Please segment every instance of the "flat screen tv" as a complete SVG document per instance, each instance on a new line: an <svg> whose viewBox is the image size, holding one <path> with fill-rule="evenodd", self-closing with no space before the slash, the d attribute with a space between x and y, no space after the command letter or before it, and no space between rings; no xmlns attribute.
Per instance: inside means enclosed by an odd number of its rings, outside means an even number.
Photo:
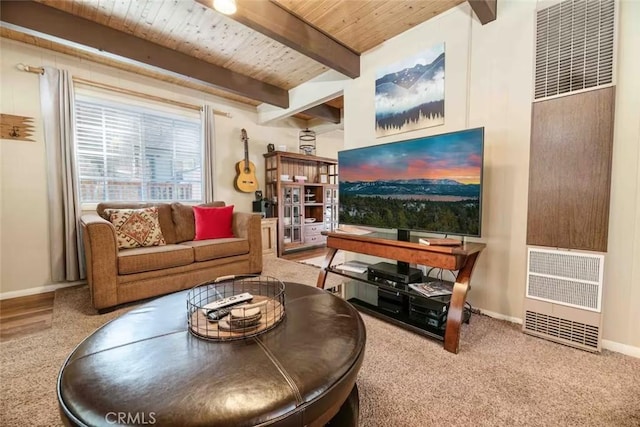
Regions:
<svg viewBox="0 0 640 427"><path fill-rule="evenodd" d="M447 235L480 237L481 230L484 127L461 131L341 151L338 153L339 209L339 222L344 225L356 225L380 228L398 229L399 238L406 241L411 230Z"/></svg>

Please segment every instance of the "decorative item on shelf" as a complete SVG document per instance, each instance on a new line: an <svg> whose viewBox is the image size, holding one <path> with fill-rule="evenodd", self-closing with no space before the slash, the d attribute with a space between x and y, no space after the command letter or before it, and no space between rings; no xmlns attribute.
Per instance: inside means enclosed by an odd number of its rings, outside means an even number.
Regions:
<svg viewBox="0 0 640 427"><path fill-rule="evenodd" d="M315 155L316 145L316 132L311 130L307 129L300 131L299 138L299 149L301 153L308 155Z"/></svg>
<svg viewBox="0 0 640 427"><path fill-rule="evenodd" d="M321 165L319 168L319 174L318 172L317 182L323 184L327 184L329 180L328 168L326 164L325 165Z"/></svg>
<svg viewBox="0 0 640 427"><path fill-rule="evenodd" d="M267 151L270 152L274 152L275 150L275 148L274 144L270 143L267 146Z"/></svg>

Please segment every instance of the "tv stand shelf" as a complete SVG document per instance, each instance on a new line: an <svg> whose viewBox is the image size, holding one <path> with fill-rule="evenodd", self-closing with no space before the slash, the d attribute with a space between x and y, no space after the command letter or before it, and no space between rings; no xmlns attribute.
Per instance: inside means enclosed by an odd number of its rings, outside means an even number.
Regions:
<svg viewBox="0 0 640 427"><path fill-rule="evenodd" d="M379 307L357 298L351 298L347 300L359 310L375 317L380 318L396 325L412 331L416 333L443 341L444 339L444 331L416 321L412 319L405 313L391 313ZM411 289L407 286L392 286L369 280L367 273L362 273L346 272L337 268L331 267L326 271L354 280L370 284L391 292L399 292L403 294L421 299L429 299L446 304L450 303L451 295L440 296L429 298Z"/></svg>
<svg viewBox="0 0 640 427"><path fill-rule="evenodd" d="M424 325L418 323L409 318L406 314L402 313L396 314L383 311L378 307L356 298L352 298L347 301L350 303L360 311L375 317L379 318L395 325L411 331L415 333L442 341L444 340L444 333L440 330Z"/></svg>
<svg viewBox="0 0 640 427"><path fill-rule="evenodd" d="M446 324L444 332L417 323L408 317L407 313L394 313L386 312L379 307L357 299L350 300L356 307L369 314L388 320L397 325L421 334L443 340L445 350L455 353L459 350L460 327L464 320L464 307L470 286L470 279L478 256L486 245L481 243L465 243L458 247L420 245L415 238L410 241L398 241L395 235L385 233L353 234L341 232L326 232L328 250L317 280L317 287L324 288L328 272L352 279L368 283L389 291L395 291L410 295L421 296L420 294L403 286L401 289L368 280L366 273L362 274L342 271L330 266L335 254L340 250L386 258L408 263L413 263L451 270L458 270L456 281L453 286L453 293L445 297L428 298L449 303Z"/></svg>

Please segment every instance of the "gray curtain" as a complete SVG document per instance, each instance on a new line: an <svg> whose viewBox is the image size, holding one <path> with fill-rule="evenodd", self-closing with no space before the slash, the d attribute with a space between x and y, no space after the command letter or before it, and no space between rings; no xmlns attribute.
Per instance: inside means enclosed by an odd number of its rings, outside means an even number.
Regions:
<svg viewBox="0 0 640 427"><path fill-rule="evenodd" d="M74 98L72 78L68 71L44 66L45 72L40 78L41 107L43 116L47 166L49 214L51 278L52 282L76 281L86 278L78 221L81 212L76 169L74 135Z"/></svg>
<svg viewBox="0 0 640 427"><path fill-rule="evenodd" d="M204 105L201 115L202 115L203 129L203 140L204 148L202 169L203 177L203 199L206 204L214 201L215 152L215 137L214 114L213 107L206 105Z"/></svg>

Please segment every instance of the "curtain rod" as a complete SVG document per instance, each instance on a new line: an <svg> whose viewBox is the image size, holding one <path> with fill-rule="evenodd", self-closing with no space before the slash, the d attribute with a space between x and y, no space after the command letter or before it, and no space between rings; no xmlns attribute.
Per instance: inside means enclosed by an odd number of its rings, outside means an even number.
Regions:
<svg viewBox="0 0 640 427"><path fill-rule="evenodd" d="M22 71L39 74L44 74L44 68L42 67L37 67L26 65L22 63L18 63L20 64L17 64L17 68Z"/></svg>
<svg viewBox="0 0 640 427"><path fill-rule="evenodd" d="M202 110L202 106L177 101L170 99L122 88L81 78L77 77L73 77L74 83L108 90L113 92L136 96L142 98L161 102L178 106L184 108L200 111ZM44 68L31 66L20 63L16 66L19 70L38 74L44 74ZM232 119L231 113L214 109L212 113Z"/></svg>

